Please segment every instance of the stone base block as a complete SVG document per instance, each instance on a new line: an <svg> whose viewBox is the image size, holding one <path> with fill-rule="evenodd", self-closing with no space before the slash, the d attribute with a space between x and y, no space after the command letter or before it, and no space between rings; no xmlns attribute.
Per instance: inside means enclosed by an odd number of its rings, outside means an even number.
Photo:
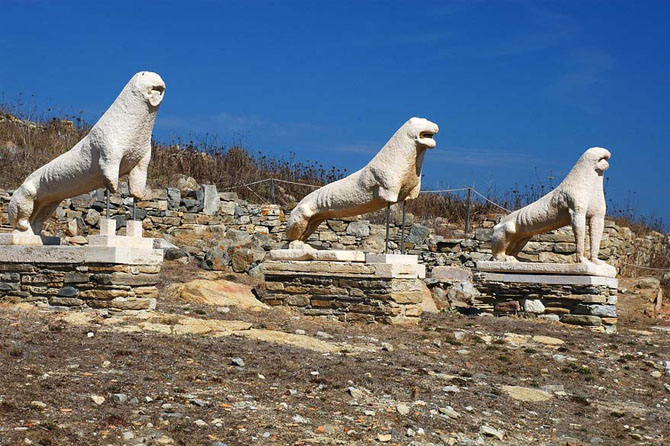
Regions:
<svg viewBox="0 0 670 446"><path fill-rule="evenodd" d="M531 274L581 276L592 276L616 278L616 270L613 266L605 264L585 263L546 263L524 262L477 261L477 271L500 273L527 274Z"/></svg>
<svg viewBox="0 0 670 446"><path fill-rule="evenodd" d="M418 265L418 255L387 254L371 253L365 253L365 262L375 264L407 264Z"/></svg>
<svg viewBox="0 0 670 446"><path fill-rule="evenodd" d="M375 321L387 323L418 323L425 308L433 308L430 292L419 276L424 265L382 263L374 264L356 262L320 261L266 261L263 265L265 277L265 288L261 293L261 300L270 305L284 305L293 307L308 315L322 315L335 316L346 321Z"/></svg>
<svg viewBox="0 0 670 446"><path fill-rule="evenodd" d="M115 236L93 235L88 237L89 244L90 246L113 247L139 249L153 249L153 238L136 237L126 236Z"/></svg>
<svg viewBox="0 0 670 446"><path fill-rule="evenodd" d="M8 233L0 233L0 245L10 245L31 246L54 245L60 245L62 240L58 237L36 235L31 232L27 233L16 231Z"/></svg>
<svg viewBox="0 0 670 446"><path fill-rule="evenodd" d="M481 296L477 299L483 309L499 314L511 314L540 318L551 321L559 321L570 324L587 326L595 330L612 333L616 331L617 315L617 293L618 281L613 278L596 276L574 275L525 274L479 272L474 274L474 283Z"/></svg>
<svg viewBox="0 0 670 446"><path fill-rule="evenodd" d="M268 255L269 260L282 261L309 261L307 260L318 261L345 262L366 262L366 255L362 251L344 250L327 250L305 249L281 249L279 250L271 250Z"/></svg>
<svg viewBox="0 0 670 446"><path fill-rule="evenodd" d="M425 265L399 264L372 264L356 262L328 261L286 261L270 260L263 263L263 267L265 274L284 275L293 275L297 274L318 276L331 274L343 277L358 277L362 276L366 277L393 278L425 278Z"/></svg>
<svg viewBox="0 0 670 446"><path fill-rule="evenodd" d="M158 292L157 287L162 259L162 251L111 247L81 246L0 246L0 302L31 302L41 306L63 308L92 308L110 311L147 310L154 309Z"/></svg>

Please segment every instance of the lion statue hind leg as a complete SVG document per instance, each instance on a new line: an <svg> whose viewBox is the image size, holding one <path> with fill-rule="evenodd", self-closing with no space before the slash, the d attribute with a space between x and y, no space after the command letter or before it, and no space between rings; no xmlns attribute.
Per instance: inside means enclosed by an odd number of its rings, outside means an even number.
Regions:
<svg viewBox="0 0 670 446"><path fill-rule="evenodd" d="M23 232L32 230L30 220L33 213L35 202L35 191L24 183L24 184L15 191L9 204L8 209L8 214L10 225L15 229Z"/></svg>
<svg viewBox="0 0 670 446"><path fill-rule="evenodd" d="M496 225L493 230L491 242L493 257L494 260L499 261L516 261L517 259L509 255L510 251L510 246L513 245L516 239L516 231L515 229L516 225L514 219L508 216L501 222Z"/></svg>
<svg viewBox="0 0 670 446"><path fill-rule="evenodd" d="M32 227L33 233L38 235L41 233L44 223L53 213L58 207L60 203L58 202L53 202L49 203L39 204L37 209L33 213L30 219L30 226Z"/></svg>

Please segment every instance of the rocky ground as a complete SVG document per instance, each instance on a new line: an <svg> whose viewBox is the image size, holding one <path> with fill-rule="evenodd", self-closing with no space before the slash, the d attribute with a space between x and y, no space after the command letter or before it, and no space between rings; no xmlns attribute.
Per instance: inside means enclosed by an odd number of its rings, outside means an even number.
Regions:
<svg viewBox="0 0 670 446"><path fill-rule="evenodd" d="M175 286L167 283L186 266L166 268L162 294L157 313L122 317L102 317L94 313L44 312L29 306L0 306L0 444L79 445L433 445L581 445L668 444L670 440L670 324L643 316L636 296L622 295L619 334L608 335L563 325L510 318L468 317L449 312L428 317L420 326L352 325L254 305L226 306L185 302Z"/></svg>

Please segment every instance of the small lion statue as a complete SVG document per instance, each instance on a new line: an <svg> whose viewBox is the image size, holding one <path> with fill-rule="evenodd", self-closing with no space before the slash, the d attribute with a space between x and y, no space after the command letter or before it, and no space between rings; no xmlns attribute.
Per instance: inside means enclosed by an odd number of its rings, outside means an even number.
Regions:
<svg viewBox="0 0 670 446"><path fill-rule="evenodd" d="M587 150L580 158L564 180L552 191L533 203L509 214L493 228L492 243L493 259L499 261L517 261L516 257L532 236L550 231L571 224L575 236L577 261L583 263L592 262L599 265L606 264L598 258L606 211L606 204L603 187L603 174L609 167L610 152L604 148L594 147ZM587 219L590 227L590 258L585 257L585 237Z"/></svg>
<svg viewBox="0 0 670 446"><path fill-rule="evenodd" d="M287 223L287 236L290 241L304 241L316 230L320 223L329 218L345 217L359 215L381 209L387 204L417 198L420 189L422 165L426 149L436 147L436 142L432 137L440 131L438 125L422 118L413 117L402 126L364 168L344 178L319 188L302 199L291 213Z"/></svg>
<svg viewBox="0 0 670 446"><path fill-rule="evenodd" d="M129 192L136 198L143 198L146 183L147 171L151 155L151 136L156 114L164 96L165 83L158 74L144 71L134 75L110 107L85 137L69 150L32 173L14 193L9 203L8 212L10 225L17 231L36 234L40 234L44 222L64 199L83 194L104 186L113 192L117 191L120 176L129 174Z"/></svg>

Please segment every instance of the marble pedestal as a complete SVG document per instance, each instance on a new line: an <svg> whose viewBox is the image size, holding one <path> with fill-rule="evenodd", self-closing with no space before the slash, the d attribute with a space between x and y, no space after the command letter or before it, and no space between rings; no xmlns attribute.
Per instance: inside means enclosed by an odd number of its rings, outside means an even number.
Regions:
<svg viewBox="0 0 670 446"><path fill-rule="evenodd" d="M425 265L419 265L416 256L391 256L366 254L359 251L337 251L302 249L272 250L263 266L265 285L261 298L268 305L284 305L293 307L305 314L335 316L343 320L377 321L387 323L418 323L424 310L435 311L429 291L421 279L425 277Z"/></svg>
<svg viewBox="0 0 670 446"><path fill-rule="evenodd" d="M116 220L110 219L100 219L100 235L92 235L88 237L89 245L92 246L117 247L123 248L124 247L139 249L153 249L153 238L143 238L142 222L131 220L126 223L126 236L120 236L116 235Z"/></svg>
<svg viewBox="0 0 670 446"><path fill-rule="evenodd" d="M487 262L479 261L477 265L477 271L474 276L474 284L482 294L483 308L499 314L516 314L589 327L599 331L612 332L616 331L617 317L617 297L618 283L615 269L609 265L579 264L557 264L517 262Z"/></svg>
<svg viewBox="0 0 670 446"><path fill-rule="evenodd" d="M111 239L125 239L126 243L91 244L87 246L11 245L0 245L0 302L30 302L43 307L63 308L91 308L109 311L148 310L155 308L158 295L157 285L163 257L163 250L155 250L144 241L153 241L139 237L118 237L114 235Z"/></svg>

